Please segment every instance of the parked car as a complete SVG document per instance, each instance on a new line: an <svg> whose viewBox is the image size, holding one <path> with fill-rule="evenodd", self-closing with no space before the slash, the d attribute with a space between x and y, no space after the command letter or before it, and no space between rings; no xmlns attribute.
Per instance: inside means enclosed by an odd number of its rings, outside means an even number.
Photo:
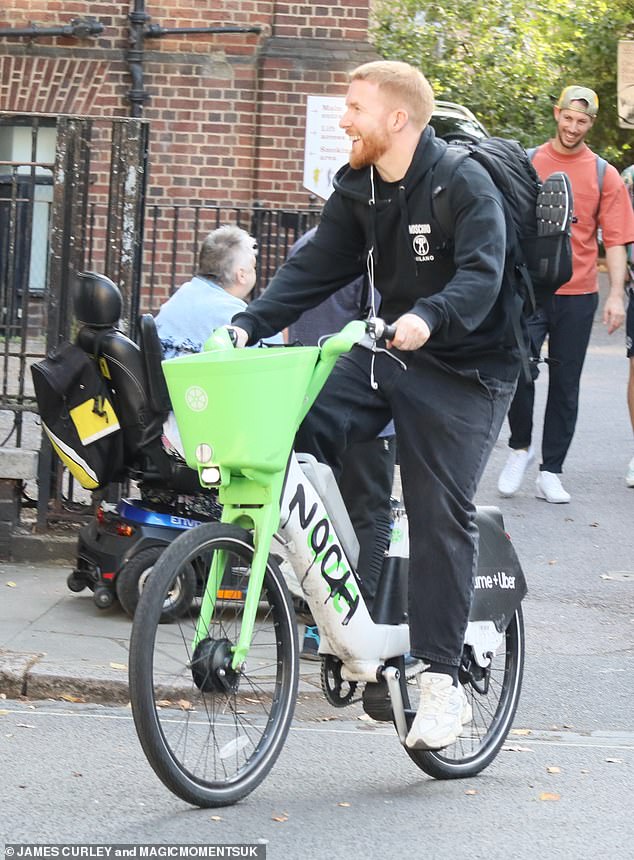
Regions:
<svg viewBox="0 0 634 860"><path fill-rule="evenodd" d="M490 136L485 128L468 108L453 102L438 100L431 118L430 123L435 130L437 136L447 140L463 140L480 141Z"/></svg>

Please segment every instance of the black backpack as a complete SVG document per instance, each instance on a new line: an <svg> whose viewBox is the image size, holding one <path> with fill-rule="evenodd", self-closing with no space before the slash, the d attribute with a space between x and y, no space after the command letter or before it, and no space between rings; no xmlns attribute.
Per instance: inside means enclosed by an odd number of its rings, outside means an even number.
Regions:
<svg viewBox="0 0 634 860"><path fill-rule="evenodd" d="M90 490L99 489L122 477L124 464L122 432L112 403L111 393L98 368L96 359L89 356L79 347L69 342L62 342L41 361L32 365L31 370L37 403L42 425L54 449L64 464L83 487Z"/></svg>
<svg viewBox="0 0 634 860"><path fill-rule="evenodd" d="M528 348L521 326L521 315L530 315L572 277L571 229L573 213L573 199L569 178L563 173L554 173L542 182L539 178L528 154L518 142L501 138L490 138L477 143L453 142L433 168L432 183L432 213L438 225L444 248L451 248L453 233L453 214L449 211L448 196L442 192L450 185L454 172L466 157L471 157L486 169L501 194L504 205L507 233L506 280L513 286L516 310L512 316L516 339L522 351L526 372Z"/></svg>

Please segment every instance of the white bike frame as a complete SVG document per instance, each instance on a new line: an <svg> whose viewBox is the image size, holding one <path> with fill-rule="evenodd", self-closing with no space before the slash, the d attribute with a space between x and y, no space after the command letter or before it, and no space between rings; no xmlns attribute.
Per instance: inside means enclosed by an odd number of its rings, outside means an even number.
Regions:
<svg viewBox="0 0 634 860"><path fill-rule="evenodd" d="M292 453L281 503L280 533L290 563L297 577L320 634L320 654L334 654L343 662L342 677L349 681L377 682L386 659L405 654L409 649L409 628L407 624L390 625L374 623L360 591L358 577L346 555L323 501L300 466L296 455Z"/></svg>
<svg viewBox="0 0 634 860"><path fill-rule="evenodd" d="M358 577L346 554L322 499L293 452L291 456L281 503L280 533L287 557L299 582L320 634L319 654L332 654L342 661L341 676L345 681L376 682L382 676L385 660L405 654L410 648L408 624L377 624L372 620L360 590ZM491 657L503 642L504 633L497 630L493 621L477 621L468 623L465 642L472 646L476 662L485 667L489 665ZM390 555L408 555L409 546L406 533L399 550L390 549Z"/></svg>

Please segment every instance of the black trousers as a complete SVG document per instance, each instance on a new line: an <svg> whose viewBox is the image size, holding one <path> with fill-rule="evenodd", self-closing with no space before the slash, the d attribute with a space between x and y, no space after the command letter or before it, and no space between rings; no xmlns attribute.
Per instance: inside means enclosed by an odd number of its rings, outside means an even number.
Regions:
<svg viewBox="0 0 634 860"><path fill-rule="evenodd" d="M358 568L364 600L371 611L382 569L384 556L390 541L391 521L391 498L396 457L396 446L394 436L380 437L364 442L355 442L344 452L341 472L338 483L360 545Z"/></svg>
<svg viewBox="0 0 634 860"><path fill-rule="evenodd" d="M394 353L409 365L407 370L385 353L377 353L374 362L375 389L370 385L372 352L356 346L351 353L340 359L298 433L297 448L314 454L319 460L330 464L338 476L341 471L341 455L351 443L375 438L392 416L394 420L405 506L408 514L410 538L409 592L410 642L413 656L458 667L473 594L473 577L477 564L477 530L474 524L475 507L473 500L479 480L498 435L516 383L483 378L475 371L457 372L421 349L413 353Z"/></svg>
<svg viewBox="0 0 634 860"><path fill-rule="evenodd" d="M538 360L546 337L548 337L548 391L542 439L542 470L560 474L573 437L578 413L580 378L590 338L593 321L598 304L598 293L575 296L554 296L547 305L539 309L528 321L532 357L535 361L531 364L532 378L529 382L521 375L509 412L510 437L509 446L513 449L529 448L532 439L535 381L539 373Z"/></svg>

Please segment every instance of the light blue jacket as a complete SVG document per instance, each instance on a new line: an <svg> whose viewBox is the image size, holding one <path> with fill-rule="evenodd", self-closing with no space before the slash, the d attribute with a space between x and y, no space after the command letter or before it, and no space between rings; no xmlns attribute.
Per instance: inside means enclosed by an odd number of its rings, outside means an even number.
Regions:
<svg viewBox="0 0 634 860"><path fill-rule="evenodd" d="M246 308L248 304L241 299L231 295L212 280L203 276L197 275L189 281L181 285L161 308L155 320L165 359L177 357L184 354L200 352L203 345L215 329L231 322L232 317ZM278 334L264 342L283 344L282 335Z"/></svg>

